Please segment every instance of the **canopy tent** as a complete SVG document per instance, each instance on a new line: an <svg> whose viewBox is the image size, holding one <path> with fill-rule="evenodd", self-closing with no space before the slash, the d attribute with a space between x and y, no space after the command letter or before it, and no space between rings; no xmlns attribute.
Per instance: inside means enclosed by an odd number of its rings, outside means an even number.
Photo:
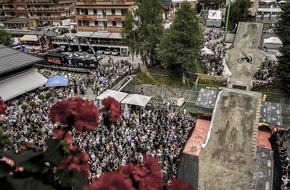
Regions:
<svg viewBox="0 0 290 190"><path fill-rule="evenodd" d="M268 48L269 49L280 49L278 48L282 47L283 44L281 40L277 37L269 37L271 38L264 39L263 46L264 47Z"/></svg>
<svg viewBox="0 0 290 190"><path fill-rule="evenodd" d="M6 79L2 81L0 81L0 97L5 101L9 100L20 95L37 88L42 86L47 82L47 78L46 78L35 70L30 70L28 71L20 74Z"/></svg>
<svg viewBox="0 0 290 190"><path fill-rule="evenodd" d="M49 77L45 85L47 87L53 87L64 86L68 86L69 82L69 78L64 76L51 76L53 77Z"/></svg>
<svg viewBox="0 0 290 190"><path fill-rule="evenodd" d="M146 106L146 105L149 101L151 98L152 97L136 94L130 94L127 96L121 101L121 103L133 105L142 106L142 107Z"/></svg>
<svg viewBox="0 0 290 190"><path fill-rule="evenodd" d="M201 49L201 55L214 55L214 52L210 49L206 47L205 47Z"/></svg>
<svg viewBox="0 0 290 190"><path fill-rule="evenodd" d="M37 42L38 40L37 36L35 35L24 35L21 39L20 37L21 41L32 41Z"/></svg>
<svg viewBox="0 0 290 190"><path fill-rule="evenodd" d="M109 89L107 90L98 96L97 99L102 100L106 98L111 97L120 102L129 94L123 92L111 90Z"/></svg>
<svg viewBox="0 0 290 190"><path fill-rule="evenodd" d="M264 45L266 43L273 44L277 44L282 45L283 44L281 40L279 39L281 38L275 37L269 37L271 38L264 39Z"/></svg>

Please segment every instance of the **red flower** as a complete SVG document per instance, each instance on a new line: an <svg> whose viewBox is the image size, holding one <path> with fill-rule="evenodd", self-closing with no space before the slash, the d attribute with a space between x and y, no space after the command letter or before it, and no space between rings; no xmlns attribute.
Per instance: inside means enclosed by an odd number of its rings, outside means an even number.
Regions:
<svg viewBox="0 0 290 190"><path fill-rule="evenodd" d="M85 151L81 151L79 154L75 155L68 155L65 159L61 161L58 167L59 170L63 170L66 169L69 171L71 171L75 169L80 172L83 176L88 177L89 177L90 174L89 169L89 165L88 160L89 162L89 157L86 153Z"/></svg>
<svg viewBox="0 0 290 190"><path fill-rule="evenodd" d="M102 112L108 110L110 110L111 118L113 122L116 122L122 115L121 105L120 102L119 102L113 98L111 97L109 97L104 99L103 98L102 103L104 107L100 110Z"/></svg>
<svg viewBox="0 0 290 190"><path fill-rule="evenodd" d="M72 144L73 142L72 137L72 133L71 131L67 131L67 132L63 129L63 127L56 129L53 130L53 134L56 139L60 139L60 140L62 139L68 143L68 144ZM64 133L66 132L66 134ZM64 135L65 134L65 137Z"/></svg>
<svg viewBox="0 0 290 190"><path fill-rule="evenodd" d="M0 114L4 114L7 108L7 106L3 101L1 97L0 98Z"/></svg>
<svg viewBox="0 0 290 190"><path fill-rule="evenodd" d="M131 179L127 176L116 172L108 172L99 178L94 180L92 184L89 186L84 187L83 190L136 190L136 189L133 185L133 183Z"/></svg>
<svg viewBox="0 0 290 190"><path fill-rule="evenodd" d="M163 175L162 177L161 169L157 161L158 160L151 157L145 157L144 159L144 163L135 166L131 163L126 165L127 166L120 166L116 172L118 173L123 174L131 178L136 183L134 184L138 184L138 190L157 190L162 189L163 183L162 185L162 181Z"/></svg>
<svg viewBox="0 0 290 190"><path fill-rule="evenodd" d="M184 182L183 180L174 178L172 176L171 180L171 184L168 188L168 190L194 190L192 186Z"/></svg>
<svg viewBox="0 0 290 190"><path fill-rule="evenodd" d="M50 111L49 116L53 122L54 123L58 122L66 124L73 124L76 130L81 131L88 130L92 130L96 127L99 122L99 112L94 103L80 98L72 98L58 102L54 105L52 107ZM73 121L72 122L72 117L73 117Z"/></svg>

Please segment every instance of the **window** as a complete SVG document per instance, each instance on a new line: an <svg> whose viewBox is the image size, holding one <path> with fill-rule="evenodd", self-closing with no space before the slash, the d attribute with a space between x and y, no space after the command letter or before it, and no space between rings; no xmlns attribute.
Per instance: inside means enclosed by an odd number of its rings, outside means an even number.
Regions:
<svg viewBox="0 0 290 190"><path fill-rule="evenodd" d="M97 15L97 10L96 9L93 10L95 15L96 13Z"/></svg>
<svg viewBox="0 0 290 190"><path fill-rule="evenodd" d="M24 7L22 5L18 5L17 8L17 10L24 10Z"/></svg>
<svg viewBox="0 0 290 190"><path fill-rule="evenodd" d="M115 9L112 9L112 15L115 15Z"/></svg>
<svg viewBox="0 0 290 190"><path fill-rule="evenodd" d="M128 12L128 10L126 9L122 9L121 12L122 15L126 15Z"/></svg>
<svg viewBox="0 0 290 190"><path fill-rule="evenodd" d="M95 26L98 26L98 21L95 21Z"/></svg>
<svg viewBox="0 0 290 190"><path fill-rule="evenodd" d="M126 22L122 21L122 27L125 27L125 23Z"/></svg>
<svg viewBox="0 0 290 190"><path fill-rule="evenodd" d="M112 21L112 26L116 26L116 21Z"/></svg>

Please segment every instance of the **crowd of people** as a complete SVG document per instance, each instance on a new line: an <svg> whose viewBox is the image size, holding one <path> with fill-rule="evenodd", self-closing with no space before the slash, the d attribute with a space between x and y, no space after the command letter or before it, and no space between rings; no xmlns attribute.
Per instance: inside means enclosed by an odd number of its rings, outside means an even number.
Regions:
<svg viewBox="0 0 290 190"><path fill-rule="evenodd" d="M255 73L253 79L253 87L256 88L260 88L268 85L273 84L274 80L274 74L276 66L276 62L274 60L270 60L270 59L266 57L265 61L263 63Z"/></svg>
<svg viewBox="0 0 290 190"><path fill-rule="evenodd" d="M281 182L282 180L281 190L286 190L290 189L290 167L289 169L290 164L288 155L287 151L288 147L285 143L285 141L289 140L290 134L289 128L288 130L282 130L280 131L276 134L278 147L278 151L280 156L280 160L282 169L282 175Z"/></svg>
<svg viewBox="0 0 290 190"><path fill-rule="evenodd" d="M148 111L144 110L138 112L133 110L130 111L129 117L122 119L122 123L118 126L107 126L102 123L93 131L82 133L75 131L73 137L76 144L81 148L85 149L90 157L91 174L90 179L97 177L108 171L114 170L120 165L124 165L129 162L140 162L146 154L157 158L162 167L162 171L166 181L172 176L176 175L178 159L181 150L195 121L186 119L185 113L181 112L175 113L166 109L163 110ZM70 85L66 87L47 88L43 87L37 89L7 102L8 108L5 115L1 116L2 126L4 133L9 135L12 143L3 150L13 150L17 152L20 146L24 144L32 144L44 150L47 148L45 144L45 139L53 136L53 129L58 126L53 124L48 117L49 110L53 104L62 99L73 97L85 97L88 89L91 88L98 94L110 87L120 76L129 72L133 72L134 68L126 61L121 61L116 63L104 65L88 74L71 73L59 71L53 71L46 69L41 69L40 72L48 77L54 75L61 74L69 76Z"/></svg>
<svg viewBox="0 0 290 190"><path fill-rule="evenodd" d="M221 29L214 29L212 28L205 31L204 34L205 39L204 40L204 47L208 48L212 52L202 54L201 64L205 69L207 74L210 75L221 75L224 69L223 62L223 60L225 56L225 44L223 43L223 39L224 31Z"/></svg>

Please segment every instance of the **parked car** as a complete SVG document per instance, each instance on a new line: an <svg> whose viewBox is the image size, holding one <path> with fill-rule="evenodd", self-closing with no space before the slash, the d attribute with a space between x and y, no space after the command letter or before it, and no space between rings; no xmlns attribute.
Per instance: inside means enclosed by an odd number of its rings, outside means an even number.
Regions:
<svg viewBox="0 0 290 190"><path fill-rule="evenodd" d="M104 52L105 55L111 55L112 51L111 53L110 49L106 49Z"/></svg>
<svg viewBox="0 0 290 190"><path fill-rule="evenodd" d="M102 50L98 50L96 53L99 55L104 53L104 51Z"/></svg>
<svg viewBox="0 0 290 190"><path fill-rule="evenodd" d="M113 50L112 53L112 55L116 56L120 55L119 51L117 50Z"/></svg>

